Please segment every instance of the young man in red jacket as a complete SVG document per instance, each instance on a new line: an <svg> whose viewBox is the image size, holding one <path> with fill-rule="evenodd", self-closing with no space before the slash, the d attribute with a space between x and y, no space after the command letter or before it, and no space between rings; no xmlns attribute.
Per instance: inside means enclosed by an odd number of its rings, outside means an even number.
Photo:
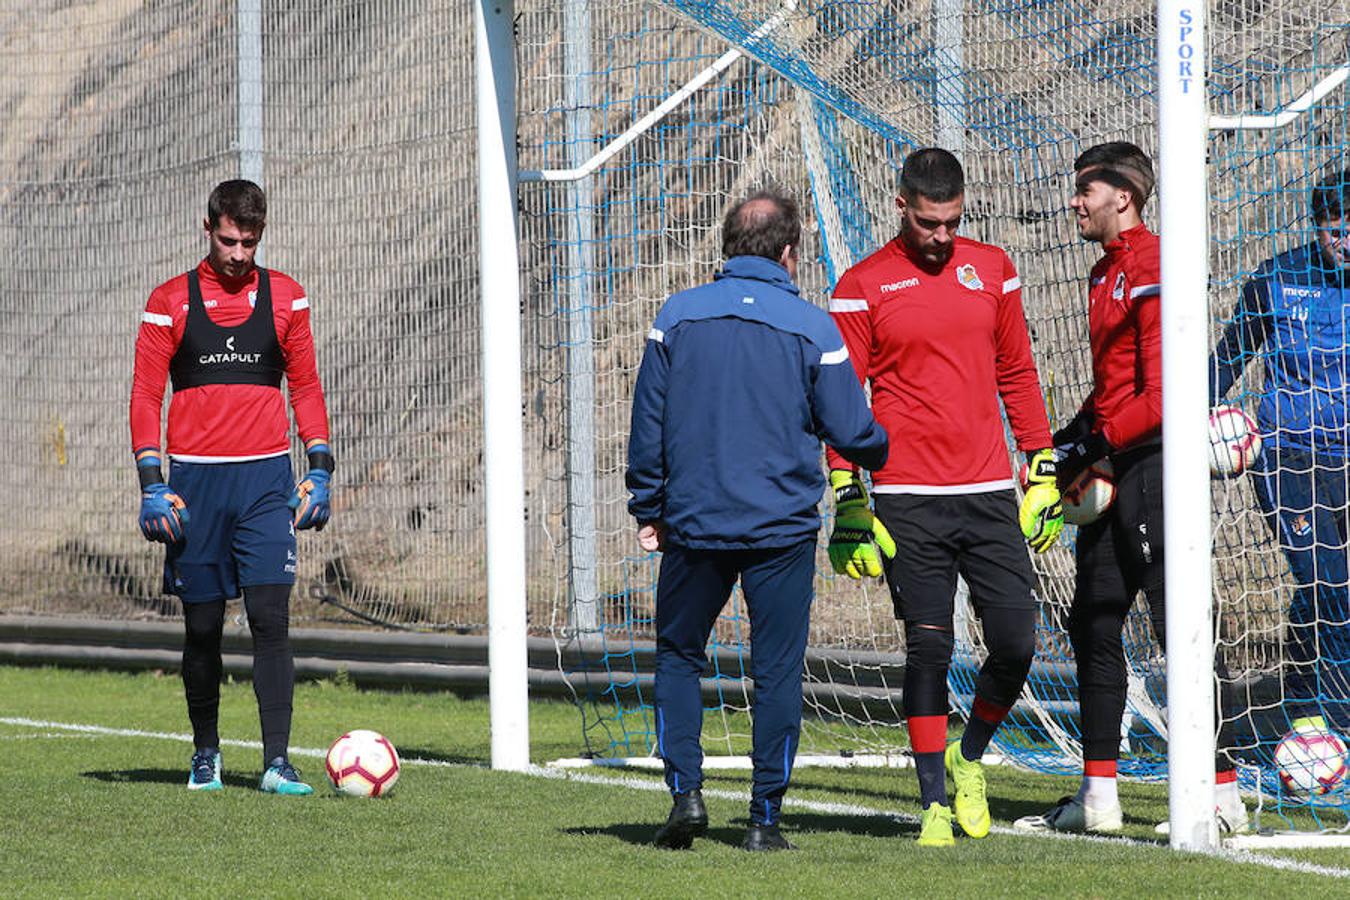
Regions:
<svg viewBox="0 0 1350 900"><path fill-rule="evenodd" d="M296 569L296 529L323 528L330 516L329 484L334 467L323 391L318 377L306 294L291 277L255 266L255 255L266 221L265 193L252 181L234 180L220 183L210 195L204 228L209 253L195 268L158 286L149 297L138 334L130 406L130 430L142 494L140 527L147 540L167 544L163 589L182 600L185 626L182 674L195 746L188 779L189 790L217 790L222 787L218 713L222 667L221 642L226 601L242 594L253 640L253 685L260 713L264 768L259 788L270 793L300 795L312 793L288 760L294 670L288 634L288 604ZM291 476L289 422L281 385L284 377L310 469L297 485ZM161 467L160 418L166 382L173 380L165 443L171 466L167 485Z"/></svg>
<svg viewBox="0 0 1350 900"><path fill-rule="evenodd" d="M1054 436L1059 457L1058 478L1066 485L1091 464L1109 455L1115 471L1117 498L1102 518L1081 528L1076 541L1077 574L1068 628L1077 666L1085 774L1077 796L1065 798L1046 814L1021 818L1015 824L1020 829L1103 833L1119 831L1123 821L1115 781L1127 682L1121 631L1138 591L1145 593L1156 640L1165 647L1165 613L1162 478L1161 288L1159 238L1142 223L1141 211L1155 183L1151 159L1132 143L1111 142L1089 148L1076 159L1074 193L1070 201L1081 238L1101 244L1104 254L1091 271L1089 286L1089 332L1093 366L1093 390L1074 419ZM1219 824L1223 831L1245 830L1247 823L1233 764L1222 755L1216 762Z"/></svg>
<svg viewBox="0 0 1350 900"><path fill-rule="evenodd" d="M896 613L905 622L907 652L903 697L923 806L920 845L951 846L953 810L947 806L946 774L955 781L955 819L970 837L983 838L991 828L980 757L1019 695L1033 657L1036 610L1032 570L1023 537L1041 552L1054 544L1063 523L1046 412L1023 313L1019 276L1003 249L957 236L964 204L964 175L958 160L946 150L930 148L912 152L903 165L899 198L900 235L841 276L829 303L859 380L871 383L873 412L895 447L884 467L874 473L875 519L855 468L834 451L828 454L837 513L829 553L836 572L854 577L882 574L879 546ZM971 718L960 741L947 745L948 700L947 675L954 645L953 618L957 574L967 581L989 653L979 675ZM1031 483L1019 513L999 399L1020 449L1028 454Z"/></svg>

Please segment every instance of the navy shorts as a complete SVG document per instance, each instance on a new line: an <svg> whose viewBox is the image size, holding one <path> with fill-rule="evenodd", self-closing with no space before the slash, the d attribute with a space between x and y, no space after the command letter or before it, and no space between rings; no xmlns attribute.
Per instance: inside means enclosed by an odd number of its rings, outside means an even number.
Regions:
<svg viewBox="0 0 1350 900"><path fill-rule="evenodd" d="M294 486L289 457L281 455L265 459L231 463L203 463L171 462L169 484L183 499L190 515L185 540L168 548L164 574L164 591L190 603L238 597L243 587L267 584L294 584L296 568L296 538L287 502Z"/></svg>

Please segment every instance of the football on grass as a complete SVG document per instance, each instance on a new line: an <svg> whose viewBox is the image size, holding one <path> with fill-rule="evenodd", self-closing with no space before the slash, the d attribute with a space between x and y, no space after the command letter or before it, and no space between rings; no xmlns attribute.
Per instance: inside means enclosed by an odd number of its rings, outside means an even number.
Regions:
<svg viewBox="0 0 1350 900"><path fill-rule="evenodd" d="M1342 738L1333 732L1316 729L1294 730L1286 735L1277 746L1275 756L1281 781L1286 790L1293 794L1317 796L1333 790L1347 775L1346 745Z"/></svg>
<svg viewBox="0 0 1350 900"><path fill-rule="evenodd" d="M387 795L399 778L400 764L395 747L380 733L369 730L353 730L339 737L329 748L325 761L326 774L335 791L341 794L360 797L378 797Z"/></svg>

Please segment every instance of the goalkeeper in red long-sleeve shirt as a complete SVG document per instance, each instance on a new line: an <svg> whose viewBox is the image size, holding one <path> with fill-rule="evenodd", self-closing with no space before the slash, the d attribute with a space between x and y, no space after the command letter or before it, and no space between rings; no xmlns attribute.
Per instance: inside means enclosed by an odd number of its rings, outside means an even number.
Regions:
<svg viewBox="0 0 1350 900"><path fill-rule="evenodd" d="M1074 191L1070 203L1081 238L1100 244L1104 254L1090 272L1088 290L1088 320L1094 385L1076 417L1055 435L1061 483L1067 484L1094 462L1109 456L1116 477L1116 499L1100 519L1082 527L1077 536L1075 588L1067 626L1075 657L1080 705L1084 770L1078 794L1064 798L1045 814L1022 817L1014 825L1021 830L1112 833L1124 827L1116 777L1128 682L1122 635L1126 618L1140 590L1147 600L1154 636L1165 649L1165 587L1164 583L1160 241L1142 221L1142 210L1155 184L1151 160L1139 147L1127 142L1111 142L1087 148L1075 161ZM1238 790L1234 763L1221 751L1216 760L1216 821L1223 832L1245 831L1249 820ZM1232 746L1226 726L1220 733L1221 745Z"/></svg>
<svg viewBox="0 0 1350 900"><path fill-rule="evenodd" d="M147 540L167 544L163 589L182 600L185 626L182 673L195 747L188 778L189 790L216 790L222 788L218 713L222 668L221 643L226 602L242 593L253 642L253 681L263 737L262 791L300 796L312 792L288 760L294 673L289 637L289 597L296 573L296 529L322 529L330 517L330 482L334 468L324 396L317 372L306 294L291 277L255 266L255 254L265 226L267 207L263 190L248 180L220 183L210 195L204 227L209 253L195 268L158 286L149 297L138 333L130 407L132 445L142 492L140 527ZM308 473L296 484L289 461L289 420L281 385L284 378L308 460ZM165 386L172 381L165 447L171 463L167 484L162 470L160 422Z"/></svg>
<svg viewBox="0 0 1350 900"><path fill-rule="evenodd" d="M883 565L897 616L905 621L907 653L903 697L923 807L919 844L937 846L953 844L953 810L947 806L946 774L955 781L954 819L970 837L983 838L991 828L980 758L1022 689L1033 656L1036 609L1032 572L1024 538L1040 553L1056 543L1063 521L1047 418L1022 307L1019 276L1003 249L956 236L964 206L964 175L958 160L946 150L928 147L905 159L897 203L901 216L900 236L846 272L836 285L830 305L859 379L871 383L874 415L892 438L893 448L886 466L874 473L875 518L855 469L835 452L828 454L837 515L829 553L836 571L857 578L881 573ZM946 745L948 710L947 674L953 650L954 598L958 573L967 582L989 653L978 677L972 715L960 741ZM1019 509L999 405L1000 397L1019 448L1028 454L1029 487Z"/></svg>

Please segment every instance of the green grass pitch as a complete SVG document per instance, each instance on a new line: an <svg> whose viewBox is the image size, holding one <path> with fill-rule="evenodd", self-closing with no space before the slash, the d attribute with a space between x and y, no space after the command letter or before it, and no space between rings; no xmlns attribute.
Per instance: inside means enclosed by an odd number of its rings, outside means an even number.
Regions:
<svg viewBox="0 0 1350 900"><path fill-rule="evenodd" d="M748 855L737 846L744 829L748 772L716 774L707 780L712 829L690 852L660 851L646 844L669 807L655 774L588 771L581 776L499 773L490 770L487 702L438 693L365 691L330 681L297 686L293 746L300 770L319 789L313 798L281 798L256 791L262 752L255 746L224 747L225 791L190 795L184 787L190 744L167 736L188 730L178 676L0 667L0 853L4 896L548 897L1130 897L1345 896L1350 889L1350 855L1343 850L1219 857L1172 853L1153 835L1152 824L1165 813L1165 793L1156 785L1123 785L1127 840L1083 840L1018 836L999 830L984 841L960 840L955 848L923 851L915 845L916 784L908 771L799 769L785 812L784 829L801 850L793 854ZM374 801L337 797L326 790L321 761L300 751L324 748L338 733L359 726L388 734L406 759L394 796ZM997 828L1072 791L1074 779L1051 779L1000 768L990 770L991 805ZM571 705L539 702L531 705L532 757L537 763L578 753L579 718ZM257 741L257 719L251 687L245 682L224 685L221 729L224 740Z"/></svg>

